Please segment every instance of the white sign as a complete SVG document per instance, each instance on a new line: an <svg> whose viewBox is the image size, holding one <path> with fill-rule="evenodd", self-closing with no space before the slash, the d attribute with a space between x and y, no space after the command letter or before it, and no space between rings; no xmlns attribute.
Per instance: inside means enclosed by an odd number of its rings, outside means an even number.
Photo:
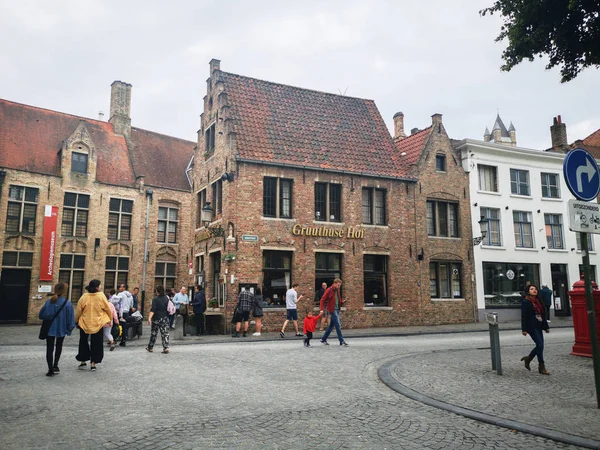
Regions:
<svg viewBox="0 0 600 450"><path fill-rule="evenodd" d="M52 286L50 285L38 285L38 293L51 293L52 291Z"/></svg>
<svg viewBox="0 0 600 450"><path fill-rule="evenodd" d="M512 280L514 279L515 275L514 271L510 270L509 269L506 273L506 275L507 279Z"/></svg>
<svg viewBox="0 0 600 450"><path fill-rule="evenodd" d="M571 199L568 203L569 225L569 230L577 232L583 232L596 234L600 234L600 205L593 202L589 202L579 201Z"/></svg>

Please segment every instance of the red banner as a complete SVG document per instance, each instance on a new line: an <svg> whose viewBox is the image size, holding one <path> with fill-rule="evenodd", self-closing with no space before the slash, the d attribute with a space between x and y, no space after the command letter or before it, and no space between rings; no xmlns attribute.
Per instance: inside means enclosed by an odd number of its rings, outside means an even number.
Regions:
<svg viewBox="0 0 600 450"><path fill-rule="evenodd" d="M54 259L56 243L56 234L57 224L58 208L57 206L45 205L43 234L40 270L40 281L52 281L54 272Z"/></svg>

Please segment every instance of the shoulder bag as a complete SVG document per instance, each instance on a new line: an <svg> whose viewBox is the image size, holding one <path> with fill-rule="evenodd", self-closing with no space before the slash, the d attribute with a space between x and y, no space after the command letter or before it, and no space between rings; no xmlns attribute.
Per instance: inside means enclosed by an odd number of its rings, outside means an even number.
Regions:
<svg viewBox="0 0 600 450"><path fill-rule="evenodd" d="M40 330L39 337L40 340L44 340L48 337L48 333L53 322L60 313L66 304L68 300L66 298L65 301L58 311L54 316L52 319L44 319L41 326Z"/></svg>

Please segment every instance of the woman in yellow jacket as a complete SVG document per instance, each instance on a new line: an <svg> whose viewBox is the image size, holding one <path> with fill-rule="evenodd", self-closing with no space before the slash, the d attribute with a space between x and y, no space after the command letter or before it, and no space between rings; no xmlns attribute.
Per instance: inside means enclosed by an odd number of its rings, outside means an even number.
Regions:
<svg viewBox="0 0 600 450"><path fill-rule="evenodd" d="M112 314L105 295L99 289L101 282L96 279L90 281L89 285L85 288L88 292L83 295L78 301L75 312L75 320L80 330L79 350L76 359L80 362L79 369L85 369L87 365L87 360L91 361L91 370L96 371L96 364L101 363L103 358L103 326L112 321Z"/></svg>

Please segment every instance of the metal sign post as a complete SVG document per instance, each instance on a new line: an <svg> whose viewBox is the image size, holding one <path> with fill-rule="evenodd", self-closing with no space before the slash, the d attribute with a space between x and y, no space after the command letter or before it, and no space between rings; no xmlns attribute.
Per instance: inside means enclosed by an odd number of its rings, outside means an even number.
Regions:
<svg viewBox="0 0 600 450"><path fill-rule="evenodd" d="M600 191L600 174L595 159L584 149L578 148L570 151L566 156L563 165L563 171L567 186L573 195L583 202L569 201L569 227L571 231L579 231L581 236L582 258L584 273L586 304L592 352L597 402L597 406L600 410L600 358L594 301L592 292L591 275L588 247L588 233L600 234L600 222L599 205L591 203L584 203L596 199Z"/></svg>

